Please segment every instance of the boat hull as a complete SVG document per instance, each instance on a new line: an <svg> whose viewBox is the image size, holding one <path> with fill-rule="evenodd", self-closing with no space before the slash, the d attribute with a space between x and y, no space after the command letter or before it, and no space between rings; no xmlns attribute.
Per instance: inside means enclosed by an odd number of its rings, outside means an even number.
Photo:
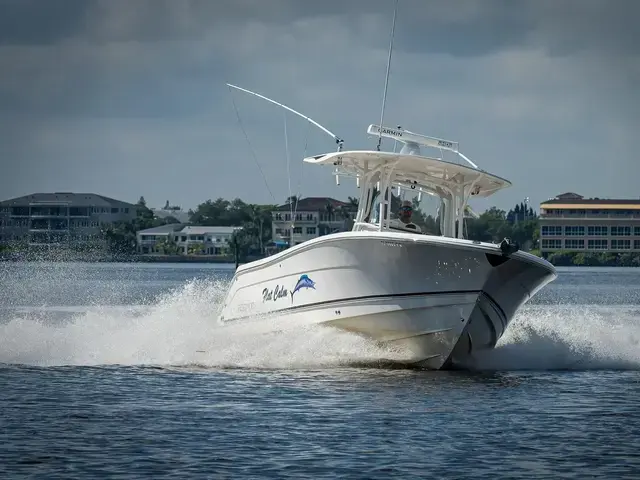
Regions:
<svg viewBox="0 0 640 480"><path fill-rule="evenodd" d="M519 308L541 288L556 277L555 269L544 260L522 252L504 256L497 245L424 235L386 232L344 232L314 239L275 255L240 267L233 279L220 314L220 322L226 325L245 323L268 324L275 329L281 323L298 325L319 324L362 335L395 349L406 363L437 369L466 363L475 351L493 348Z"/></svg>

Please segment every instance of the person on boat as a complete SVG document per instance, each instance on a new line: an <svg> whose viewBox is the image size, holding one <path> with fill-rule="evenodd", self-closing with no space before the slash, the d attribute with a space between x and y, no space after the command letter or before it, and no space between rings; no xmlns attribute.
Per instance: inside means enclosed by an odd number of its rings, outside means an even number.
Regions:
<svg viewBox="0 0 640 480"><path fill-rule="evenodd" d="M412 219L413 207L411 201L405 200L402 204L399 211L398 216L398 221L393 223L392 228L413 231L417 233L421 233L421 228L411 221Z"/></svg>

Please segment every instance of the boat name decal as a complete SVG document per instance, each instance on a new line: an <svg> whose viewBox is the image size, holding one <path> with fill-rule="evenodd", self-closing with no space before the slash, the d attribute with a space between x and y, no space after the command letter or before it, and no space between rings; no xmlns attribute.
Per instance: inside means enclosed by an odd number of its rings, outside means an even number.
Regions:
<svg viewBox="0 0 640 480"><path fill-rule="evenodd" d="M276 301L281 298L287 297L289 294L288 290L284 286L280 285L276 285L276 286L273 290L267 289L269 288L264 288L262 292L263 298L263 302L272 301Z"/></svg>
<svg viewBox="0 0 640 480"><path fill-rule="evenodd" d="M310 279L308 275L302 274L291 291L282 285L276 285L274 289L264 288L262 291L263 302L272 301L277 301L278 299L290 296L292 304L294 295L302 289L311 289L315 290L315 282Z"/></svg>
<svg viewBox="0 0 640 480"><path fill-rule="evenodd" d="M441 140L438 141L438 146L449 148L453 148L453 143L447 141Z"/></svg>

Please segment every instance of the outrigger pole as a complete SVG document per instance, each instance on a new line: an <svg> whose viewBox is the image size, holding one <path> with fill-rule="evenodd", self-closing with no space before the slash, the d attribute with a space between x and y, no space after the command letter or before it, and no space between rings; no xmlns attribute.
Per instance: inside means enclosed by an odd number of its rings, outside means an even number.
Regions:
<svg viewBox="0 0 640 480"><path fill-rule="evenodd" d="M333 138L338 146L338 151L342 151L344 140L320 124L309 117L283 104L255 92L240 87L232 84L227 83L227 86L244 92L250 94L274 104L291 112L306 120Z"/></svg>

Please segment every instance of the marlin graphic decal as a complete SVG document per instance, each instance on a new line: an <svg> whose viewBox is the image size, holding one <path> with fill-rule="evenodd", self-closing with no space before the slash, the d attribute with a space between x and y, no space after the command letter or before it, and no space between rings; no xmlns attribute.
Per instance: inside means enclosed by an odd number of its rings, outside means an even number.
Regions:
<svg viewBox="0 0 640 480"><path fill-rule="evenodd" d="M293 304L293 298L294 294L303 288L309 288L315 290L315 282L310 279L306 274L301 275L294 288L291 292L291 299Z"/></svg>

